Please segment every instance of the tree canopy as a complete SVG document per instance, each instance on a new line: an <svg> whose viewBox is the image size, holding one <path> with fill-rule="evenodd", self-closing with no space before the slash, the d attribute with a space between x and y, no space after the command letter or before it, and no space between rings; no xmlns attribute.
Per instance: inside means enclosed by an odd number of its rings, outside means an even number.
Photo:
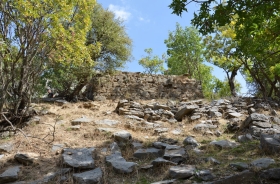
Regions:
<svg viewBox="0 0 280 184"><path fill-rule="evenodd" d="M204 64L204 57L203 55L206 49L202 42L202 38L199 34L198 30L193 27L186 27L184 28L177 23L175 31L170 31L168 38L164 41L167 47L167 62L168 70L164 73L168 74L177 75L188 74L189 77L201 81L202 85L203 92L205 97L211 98L214 88L215 77L211 75L212 67L208 66Z"/></svg>
<svg viewBox="0 0 280 184"><path fill-rule="evenodd" d="M24 1L2 0L0 6L0 79L2 84L0 88L0 112L3 111L4 106L9 107L14 114L23 113L25 108L31 99L31 94L34 93L35 85L44 68L47 63L55 61L67 63L80 63L85 62L89 63L93 61L90 56L90 49L84 44L86 40L86 35L90 29L92 9L96 2L92 0L77 0L69 1L63 0L59 1L43 0ZM8 101L11 104L7 105Z"/></svg>
<svg viewBox="0 0 280 184"><path fill-rule="evenodd" d="M123 67L126 62L130 60L132 45L132 41L127 34L124 26L121 20L114 18L114 14L108 10L104 9L101 5L97 4L91 11L93 12L90 17L91 25L89 30L86 36L86 40L84 44L87 48L91 48L90 57L93 62L89 63L85 62L81 63L76 63L66 64L58 62L53 63L47 66L47 68L42 78L52 79L52 86L60 96L64 96L67 100L72 101L80 92L84 86L86 86L94 75L96 71L106 72L110 72ZM98 49L92 49L99 45Z"/></svg>
<svg viewBox="0 0 280 184"><path fill-rule="evenodd" d="M239 62L242 67L243 73L246 77L246 82L253 87L254 94L260 94L264 97L276 96L280 97L280 90L279 85L280 81L279 64L278 60L280 52L279 42L280 38L280 1L276 0L229 0L225 1L205 0L173 0L169 7L174 11L172 12L180 16L184 11L188 11L187 6L191 3L195 3L200 4L200 11L194 15L192 22L199 29L200 33L205 35L213 33L225 28L224 26L231 26L231 31L235 36L229 39L229 36L226 40L235 43L234 51L231 55ZM232 59L230 64L236 66ZM222 57L218 58L221 62Z"/></svg>
<svg viewBox="0 0 280 184"><path fill-rule="evenodd" d="M147 56L140 59L138 62L145 70L146 73L151 74L155 74L159 72L163 73L164 72L164 68L163 65L165 60L165 56L163 53L162 58L161 58L157 56L153 56L153 52L152 48L149 48L144 50L147 54Z"/></svg>

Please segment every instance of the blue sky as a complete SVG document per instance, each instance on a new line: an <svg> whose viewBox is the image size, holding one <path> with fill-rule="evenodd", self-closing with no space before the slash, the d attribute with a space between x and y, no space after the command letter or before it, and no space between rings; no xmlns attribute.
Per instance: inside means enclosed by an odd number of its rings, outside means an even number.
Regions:
<svg viewBox="0 0 280 184"><path fill-rule="evenodd" d="M199 5L192 3L188 8L188 12L183 13L181 17L176 15L172 14L172 10L167 7L171 2L171 0L99 0L98 3L100 3L104 8L114 12L116 17L122 19L127 30L128 34L133 41L133 58L131 62L128 62L123 70L125 71L138 72L142 72L145 70L137 63L145 54L144 49L149 48L153 48L153 54L160 56L166 52L167 48L165 44L164 45L164 40L168 38L169 31L175 31L176 21L183 27L187 26L191 26L191 20L193 17L194 12L199 10ZM212 74L222 80L224 79L226 75L222 70L212 65L214 69ZM247 91L245 82L242 76L239 74L236 79L242 84L242 93L245 93Z"/></svg>

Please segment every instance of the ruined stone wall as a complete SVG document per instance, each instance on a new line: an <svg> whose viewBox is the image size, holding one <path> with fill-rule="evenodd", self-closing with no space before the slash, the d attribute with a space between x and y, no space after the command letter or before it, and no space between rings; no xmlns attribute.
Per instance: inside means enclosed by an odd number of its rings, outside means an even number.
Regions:
<svg viewBox="0 0 280 184"><path fill-rule="evenodd" d="M136 99L157 99L161 98L178 99L183 99L181 98L190 99L196 99L203 98L202 89L200 83L194 79L190 79L186 76L166 75L152 75L140 73L124 72L120 72L113 75L105 75L94 78L94 85L93 94L95 96L103 96L107 99L129 99L127 98Z"/></svg>

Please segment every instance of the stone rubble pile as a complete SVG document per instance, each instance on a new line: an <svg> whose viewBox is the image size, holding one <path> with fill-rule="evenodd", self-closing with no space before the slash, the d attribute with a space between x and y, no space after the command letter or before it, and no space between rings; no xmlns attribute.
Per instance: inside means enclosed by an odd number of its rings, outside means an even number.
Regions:
<svg viewBox="0 0 280 184"><path fill-rule="evenodd" d="M200 133L219 137L222 133L238 131L239 135L235 138L238 142L226 140L214 140L203 146L221 149L236 149L244 142L250 141L254 139L260 140L260 147L268 156L256 159L249 162L232 162L228 164L229 174L227 177L218 177L213 170L207 167L203 168L199 167L200 163L208 163L213 166L222 164L219 158L207 157L204 156L204 151L199 142L193 136L186 136L182 143L172 139L162 139L155 142L148 146L144 146L140 143L134 140L129 131L115 128L118 124L125 123L114 120L106 119L96 121L91 118L83 117L76 119L70 123L74 126L79 126L82 124L94 124L99 126L98 131L112 132L112 142L109 147L103 148L90 147L88 148L69 148L62 144L58 145L54 145L55 151L61 149L61 165L57 171L50 173L38 180L34 181L21 181L19 174L24 167L35 164L40 155L33 153L18 153L13 156L18 165L5 169L0 175L0 183L51 183L58 180L61 183L71 181L82 184L102 183L104 178L104 169L95 160L102 158L106 164L106 169L111 168L113 172L121 175L150 170L162 167L168 169L168 174L165 180L156 182L152 184L175 183L180 180L186 180L191 178L195 178L199 181L215 184L224 183L244 183L252 181L257 177L260 181L275 182L280 182L280 168L271 166L279 165L278 161L269 157L269 155L279 155L280 151L280 122L278 114L271 107L264 103L256 103L242 99L230 101L222 99L206 104L201 100L181 102L176 103L172 101L162 104L156 102L147 104L141 104L131 100L120 100L117 105L115 112L127 118L125 126L126 128L142 130L147 129L153 130L155 134L160 134L171 131L160 122L168 122L172 124L180 123L180 121L193 122L198 122L193 126L193 130ZM13 144L2 144L0 147L0 160L2 154L12 152L14 148ZM133 153L132 158L126 158L121 150L130 148ZM224 130L219 126L222 119L228 122L226 130ZM194 162L190 153L194 153L198 156ZM143 161L148 161L150 162L143 165ZM269 112L264 115L263 111ZM180 133L180 129L176 130Z"/></svg>

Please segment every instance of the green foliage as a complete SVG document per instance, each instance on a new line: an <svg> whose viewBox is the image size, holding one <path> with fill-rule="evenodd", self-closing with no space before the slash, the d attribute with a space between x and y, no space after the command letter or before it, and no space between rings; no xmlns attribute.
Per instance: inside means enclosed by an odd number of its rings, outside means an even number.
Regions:
<svg viewBox="0 0 280 184"><path fill-rule="evenodd" d="M230 29L225 27L228 33L231 31L234 34L222 34L224 36L231 39L236 45L234 53L234 56L242 66L241 72L246 75L247 83L252 86L255 93L262 93L262 97L273 96L280 96L280 89L277 85L280 81L279 73L277 69L278 67L280 52L280 35L279 31L280 27L280 1L278 0L265 1L253 0L234 0L220 1L210 0L206 1L178 0L173 0L169 7L172 9L174 14L181 15L183 11L187 11L187 5L192 2L200 4L200 9L199 13L195 13L192 23L197 27L198 27L200 32L205 35L211 33L216 32L217 28L221 28L225 26L231 25ZM222 55L229 55L226 53L222 53ZM228 57L225 59L233 59ZM227 52L225 49L223 52ZM219 60L219 66L221 63Z"/></svg>
<svg viewBox="0 0 280 184"><path fill-rule="evenodd" d="M31 97L35 92L34 90L40 76L46 65L54 61L67 64L72 63L93 63L90 54L89 48L84 44L86 40L86 35L90 28L91 22L90 18L93 11L91 11L95 4L95 0L74 0L70 1L64 0L59 1L47 0L34 0L30 1L20 0L16 1L8 0L2 0L0 6L0 79L2 83L0 90L0 112L2 112L5 103L10 103L9 107L12 107L13 114L17 115L21 111L30 103ZM98 45L95 46L98 51Z"/></svg>
<svg viewBox="0 0 280 184"><path fill-rule="evenodd" d="M211 67L204 64L203 61L203 53L204 47L201 41L201 37L200 37L198 32L194 27L190 27L182 28L177 22L176 26L176 30L172 32L169 32L169 37L164 41L168 49L167 52L168 56L167 61L168 71L165 73L168 74L178 75L187 74L191 77L201 81L202 83L203 92L205 97L211 97L213 89L213 77L211 73L212 69Z"/></svg>
<svg viewBox="0 0 280 184"><path fill-rule="evenodd" d="M220 79L215 79L214 81L214 85L212 86L214 86L212 99L215 99L224 97L228 97L232 95L231 92L230 86L228 85L228 81L227 77L224 81L218 80ZM236 81L234 81L236 87L235 87L237 92L240 92L241 90L241 84Z"/></svg>
<svg viewBox="0 0 280 184"><path fill-rule="evenodd" d="M202 63L203 59L202 55L203 51L203 47L201 42L201 38L197 30L191 27L182 28L177 22L175 31L169 33L168 39L164 41L167 47L167 53L168 57L167 62L169 73L178 75L180 74L187 73L190 77L199 78L199 63Z"/></svg>
<svg viewBox="0 0 280 184"><path fill-rule="evenodd" d="M94 45L97 43L101 43L101 47L100 52L93 53L91 56L96 63L95 68L96 69L104 71L109 71L118 69L123 67L126 62L130 60L132 47L132 41L129 37L126 32L125 27L120 19L114 19L114 13L109 11L102 8L101 5L97 4L94 9L94 13L91 18L92 22L91 28L88 33L87 38L86 45Z"/></svg>
<svg viewBox="0 0 280 184"><path fill-rule="evenodd" d="M153 52L151 48L149 48L144 50L147 54L147 56L140 59L138 62L145 70L148 74L158 73L159 72L163 73L164 72L164 68L163 65L165 60L165 56L163 53L162 58L160 58L157 56L153 56L152 53Z"/></svg>
<svg viewBox="0 0 280 184"><path fill-rule="evenodd" d="M87 47L90 52L91 59L94 63L83 62L78 64L73 62L69 65L70 64L57 63L53 63L47 66L47 70L44 74L43 78L47 78L52 80L52 87L56 89L60 96L69 96L68 100L72 100L74 96L78 95L82 88L89 82L91 78L95 73L96 70L110 72L123 67L126 62L130 59L131 53L132 42L125 31L125 28L120 20L114 18L114 14L111 12L102 8L98 3L93 9L93 13L90 18L92 22L89 32L87 33L85 46Z"/></svg>
<svg viewBox="0 0 280 184"><path fill-rule="evenodd" d="M214 37L210 36L206 36L203 41L206 46L205 52L204 55L207 61L213 64L218 67L222 68L226 73L228 82L228 86L230 87L232 96L237 96L237 92L234 83L237 72L243 65L242 63L236 54L237 43L234 39L236 35L234 31L233 26L235 25L235 21L234 20L229 24L225 26L217 27L216 28L216 33Z"/></svg>

